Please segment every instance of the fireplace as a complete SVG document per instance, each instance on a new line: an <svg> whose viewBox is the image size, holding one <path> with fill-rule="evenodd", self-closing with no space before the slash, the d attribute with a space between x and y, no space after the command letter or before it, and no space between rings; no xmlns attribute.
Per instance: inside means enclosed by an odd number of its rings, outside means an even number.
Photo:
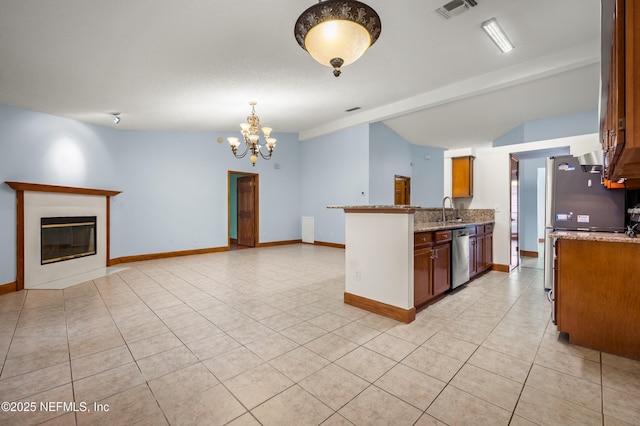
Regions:
<svg viewBox="0 0 640 426"><path fill-rule="evenodd" d="M121 192L116 191L48 185L19 182L6 182L16 193L17 227L16 290L27 289L62 289L106 276L120 268L109 268L110 199Z"/></svg>
<svg viewBox="0 0 640 426"><path fill-rule="evenodd" d="M79 216L75 217L41 217L41 265L64 261L97 254L96 253L96 216Z"/></svg>

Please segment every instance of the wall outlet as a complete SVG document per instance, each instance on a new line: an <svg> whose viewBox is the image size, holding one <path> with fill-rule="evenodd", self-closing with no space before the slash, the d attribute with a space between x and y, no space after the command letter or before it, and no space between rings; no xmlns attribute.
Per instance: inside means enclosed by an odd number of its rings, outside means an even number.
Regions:
<svg viewBox="0 0 640 426"><path fill-rule="evenodd" d="M361 271L358 270L357 272L356 270L354 276L356 281L360 281L361 279Z"/></svg>

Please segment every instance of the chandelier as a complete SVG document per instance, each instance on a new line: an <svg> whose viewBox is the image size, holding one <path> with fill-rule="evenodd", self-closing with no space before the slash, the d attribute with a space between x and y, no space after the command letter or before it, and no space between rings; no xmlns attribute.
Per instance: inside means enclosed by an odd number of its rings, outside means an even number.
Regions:
<svg viewBox="0 0 640 426"><path fill-rule="evenodd" d="M227 139L233 153L236 158L244 158L249 151L251 154L250 161L254 167L259 155L266 160L270 159L276 144L276 139L270 137L272 129L268 127L262 127L259 118L255 113L255 107L258 102L250 102L249 104L252 108L251 113L247 118L247 123L240 123L241 131L245 144L245 148L243 153L238 155L238 148L240 144L239 138L235 137L228 137ZM259 132L262 131L266 144L267 154L262 151L259 139Z"/></svg>
<svg viewBox="0 0 640 426"><path fill-rule="evenodd" d="M326 66L332 67L334 76L338 77L341 73L341 67L355 62L369 47L375 43L381 33L381 21L375 10L363 3L353 0L326 0L320 1L303 12L297 20L294 29L295 38L300 46L304 49L317 61Z"/></svg>

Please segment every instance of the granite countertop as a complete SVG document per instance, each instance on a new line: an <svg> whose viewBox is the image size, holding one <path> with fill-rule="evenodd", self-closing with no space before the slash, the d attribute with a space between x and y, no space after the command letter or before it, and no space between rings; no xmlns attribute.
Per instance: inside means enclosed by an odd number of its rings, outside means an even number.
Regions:
<svg viewBox="0 0 640 426"><path fill-rule="evenodd" d="M494 223L493 221L463 221L459 222L453 221L448 221L444 223L440 222L424 222L418 225L414 225L414 232L423 232L444 230L453 229L458 229L463 228L469 226L489 224Z"/></svg>
<svg viewBox="0 0 640 426"><path fill-rule="evenodd" d="M632 238L623 233L597 232L573 231L555 231L550 234L550 237L562 239L598 241L603 242L610 242L633 243L640 244L640 238Z"/></svg>

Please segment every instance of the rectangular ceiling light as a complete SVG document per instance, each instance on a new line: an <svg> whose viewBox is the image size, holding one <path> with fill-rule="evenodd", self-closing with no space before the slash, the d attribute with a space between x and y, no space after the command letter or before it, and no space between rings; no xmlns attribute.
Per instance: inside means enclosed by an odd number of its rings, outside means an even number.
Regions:
<svg viewBox="0 0 640 426"><path fill-rule="evenodd" d="M508 52L514 48L513 44L509 40L499 25L496 19L493 18L483 22L481 25L482 28L503 53Z"/></svg>

